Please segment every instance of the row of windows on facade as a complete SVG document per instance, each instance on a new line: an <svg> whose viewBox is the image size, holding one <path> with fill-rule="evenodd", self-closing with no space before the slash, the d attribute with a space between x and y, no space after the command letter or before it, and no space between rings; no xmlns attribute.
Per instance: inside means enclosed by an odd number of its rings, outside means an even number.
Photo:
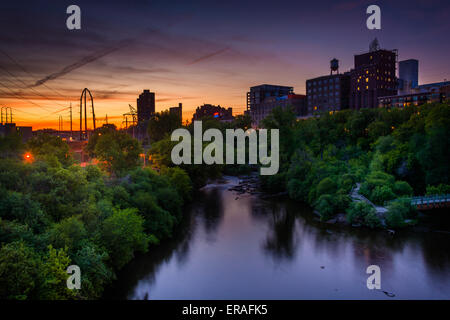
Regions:
<svg viewBox="0 0 450 320"><path fill-rule="evenodd" d="M340 100L339 98L334 98L336 99L331 98L329 99L325 99L313 100L309 100L308 103L309 106L312 106L313 104L326 103L328 102L329 103L339 104Z"/></svg>
<svg viewBox="0 0 450 320"><path fill-rule="evenodd" d="M318 85L322 85L322 82L324 83L323 84L327 84L328 83L328 79L323 79L325 80L321 81L323 80L313 81L308 82L308 87L312 86L310 85L314 86ZM339 82L339 78L335 78L333 79L329 79L329 83L332 84L334 79L335 84Z"/></svg>
<svg viewBox="0 0 450 320"><path fill-rule="evenodd" d="M306 91L311 92L317 92L322 91L322 88L323 88L323 91L337 89L339 89L339 84L334 85L336 86L330 85L329 87L327 86L325 87L321 87L309 89Z"/></svg>
<svg viewBox="0 0 450 320"><path fill-rule="evenodd" d="M318 98L325 97L329 97L327 96L333 97L333 96L337 97L339 96L339 92L337 91L335 92L323 93L322 95L322 93L311 95L309 96L312 97L314 99L318 97Z"/></svg>

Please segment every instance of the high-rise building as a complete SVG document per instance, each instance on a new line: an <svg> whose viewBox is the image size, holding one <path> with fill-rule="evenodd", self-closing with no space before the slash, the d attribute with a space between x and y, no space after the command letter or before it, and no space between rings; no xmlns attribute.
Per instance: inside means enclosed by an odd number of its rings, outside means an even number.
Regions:
<svg viewBox="0 0 450 320"><path fill-rule="evenodd" d="M362 108L374 108L378 106L378 97L397 95L396 62L397 50L390 50L380 49L376 38L371 44L369 52L354 56L354 68L350 72L350 108L358 110Z"/></svg>
<svg viewBox="0 0 450 320"><path fill-rule="evenodd" d="M418 60L414 59L409 59L407 60L399 61L399 90L404 93L407 93L418 86Z"/></svg>
<svg viewBox="0 0 450 320"><path fill-rule="evenodd" d="M268 100L274 100L273 98L277 98L286 97L294 94L293 87L274 85L265 84L251 87L249 92L247 92L247 110L251 117L252 121L254 125L258 126L260 121L266 117L271 110L275 107L273 104L274 101L266 101L267 98L272 98ZM268 106L269 103L272 107Z"/></svg>
<svg viewBox="0 0 450 320"><path fill-rule="evenodd" d="M137 116L138 124L150 120L150 118L154 115L155 111L155 93L151 92L148 90L144 90L139 96L137 100Z"/></svg>
<svg viewBox="0 0 450 320"><path fill-rule="evenodd" d="M334 74L306 80L306 86L308 110L308 114L311 114L319 112L324 112L337 111L349 108L350 82L350 74L347 72L343 74Z"/></svg>

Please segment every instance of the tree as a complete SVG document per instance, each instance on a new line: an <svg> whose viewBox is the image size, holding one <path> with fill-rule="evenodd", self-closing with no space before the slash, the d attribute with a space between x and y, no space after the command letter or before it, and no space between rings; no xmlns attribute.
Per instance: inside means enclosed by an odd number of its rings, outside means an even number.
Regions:
<svg viewBox="0 0 450 320"><path fill-rule="evenodd" d="M192 184L191 180L186 172L182 169L177 167L169 168L166 167L161 170L161 175L168 177L170 183L172 187L176 189L179 195L186 201L191 200L192 194Z"/></svg>
<svg viewBox="0 0 450 320"><path fill-rule="evenodd" d="M70 252L72 253L82 246L84 241L87 236L87 232L82 221L80 221L76 216L71 216L55 224L52 228L50 232L50 241L55 248L69 248Z"/></svg>
<svg viewBox="0 0 450 320"><path fill-rule="evenodd" d="M100 160L100 165L108 172L117 176L120 176L129 170L133 169L139 165L139 159L140 155L143 151L138 141L127 134L123 132L109 130L103 134L100 132L97 133L97 137L90 139L95 139L96 143L92 153Z"/></svg>
<svg viewBox="0 0 450 320"><path fill-rule="evenodd" d="M67 248L55 249L50 245L48 247L48 254L43 264L41 274L43 282L39 290L39 298L46 300L64 300L76 298L76 291L67 288L67 281L68 275L66 271L71 262L67 252Z"/></svg>
<svg viewBox="0 0 450 320"><path fill-rule="evenodd" d="M45 133L40 133L28 141L26 147L27 149L31 150L32 154L37 158L41 158L49 160L54 157L60 163L65 167L70 166L74 162L72 153L70 151L68 144L59 137L55 136Z"/></svg>
<svg viewBox="0 0 450 320"><path fill-rule="evenodd" d="M90 299L96 299L101 297L104 287L113 280L114 274L106 264L109 257L108 253L105 251L92 244L88 244L77 251L74 257L74 263L79 266L82 271L81 276L81 295Z"/></svg>
<svg viewBox="0 0 450 320"><path fill-rule="evenodd" d="M114 213L104 221L101 230L101 239L103 246L109 250L113 266L119 269L131 260L134 256L134 251L139 251L146 252L150 239L144 232L144 219L138 215L136 209L126 208L128 209L116 209Z"/></svg>
<svg viewBox="0 0 450 320"><path fill-rule="evenodd" d="M149 120L148 131L151 142L155 142L161 140L167 136L170 136L173 131L181 126L181 120L178 115L170 113L169 111L162 111L164 112L157 113Z"/></svg>
<svg viewBox="0 0 450 320"><path fill-rule="evenodd" d="M4 244L0 250L0 299L17 299L22 300L34 297L33 294L38 284L38 279L41 263L37 255L32 248L26 246L24 242L19 241L6 244Z"/></svg>

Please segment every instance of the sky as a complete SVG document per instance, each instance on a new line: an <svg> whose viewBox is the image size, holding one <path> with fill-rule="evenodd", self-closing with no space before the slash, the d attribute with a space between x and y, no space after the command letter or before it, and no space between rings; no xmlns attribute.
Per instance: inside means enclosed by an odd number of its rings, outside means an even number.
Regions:
<svg viewBox="0 0 450 320"><path fill-rule="evenodd" d="M79 100L83 88L88 88L93 96L98 127L105 122L105 116L119 127L123 126L123 113L129 112L129 104L136 108L136 99L144 88L156 93L156 112L183 103L183 120L190 120L196 108L205 103L232 107L234 114L242 113L246 107L246 94L250 86L266 83L293 86L296 94L305 94L305 79L329 74L329 61L333 58L340 60L340 72L352 69L354 55L368 51L370 41L377 37L383 49L398 49L399 60L414 58L419 60L419 83L439 82L450 78L449 40L450 28L450 2L446 0L376 1L355 0L275 1L210 1L151 1L139 0L117 1L80 1L76 0L40 1L5 0L0 3L0 105L11 107L13 111L13 121L18 125L57 129L59 116L63 118L64 129L69 130L69 104L73 107L74 131L79 123ZM366 26L366 7L376 3L381 9L381 30L368 30ZM67 6L77 4L81 10L81 30L68 30L66 26Z"/></svg>

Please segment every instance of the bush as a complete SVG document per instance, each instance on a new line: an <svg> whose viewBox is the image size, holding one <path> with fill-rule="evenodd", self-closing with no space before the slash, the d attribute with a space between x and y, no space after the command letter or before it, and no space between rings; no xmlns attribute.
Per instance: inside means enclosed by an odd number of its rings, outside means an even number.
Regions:
<svg viewBox="0 0 450 320"><path fill-rule="evenodd" d="M387 201L394 199L395 199L396 195L393 193L392 189L388 186L377 186L371 193L369 199L376 204L382 205Z"/></svg>
<svg viewBox="0 0 450 320"><path fill-rule="evenodd" d="M322 179L318 185L317 186L316 190L316 194L319 198L322 195L328 194L332 194L336 192L337 188L337 183L330 178L328 177L323 179Z"/></svg>
<svg viewBox="0 0 450 320"><path fill-rule="evenodd" d="M426 189L426 195L437 195L446 194L450 194L450 185L444 184L439 184L438 186L434 186L428 185Z"/></svg>
<svg viewBox="0 0 450 320"><path fill-rule="evenodd" d="M394 191L396 195L401 196L412 196L413 192L413 190L412 188L407 182L403 181L396 181L394 185L393 191Z"/></svg>
<svg viewBox="0 0 450 320"><path fill-rule="evenodd" d="M397 228L405 226L405 219L410 219L414 218L416 214L416 210L411 204L411 198L401 198L390 203L388 207L388 211L386 214L386 222L389 227L393 228Z"/></svg>
<svg viewBox="0 0 450 320"><path fill-rule="evenodd" d="M319 212L321 220L324 221L328 220L334 215L335 211L334 203L334 199L331 195L327 194L323 194L325 195L321 195L315 203L314 208Z"/></svg>
<svg viewBox="0 0 450 320"><path fill-rule="evenodd" d="M368 226L373 228L373 225L377 225L376 219L379 221L378 217L376 216L375 209L369 204L365 202L359 201L361 202L352 202L347 210L347 214L346 219L351 224L359 224ZM370 216L366 219L366 218L367 216Z"/></svg>
<svg viewBox="0 0 450 320"><path fill-rule="evenodd" d="M377 215L376 212L369 212L364 218L364 225L370 228L376 228L381 227L381 223L380 219Z"/></svg>

